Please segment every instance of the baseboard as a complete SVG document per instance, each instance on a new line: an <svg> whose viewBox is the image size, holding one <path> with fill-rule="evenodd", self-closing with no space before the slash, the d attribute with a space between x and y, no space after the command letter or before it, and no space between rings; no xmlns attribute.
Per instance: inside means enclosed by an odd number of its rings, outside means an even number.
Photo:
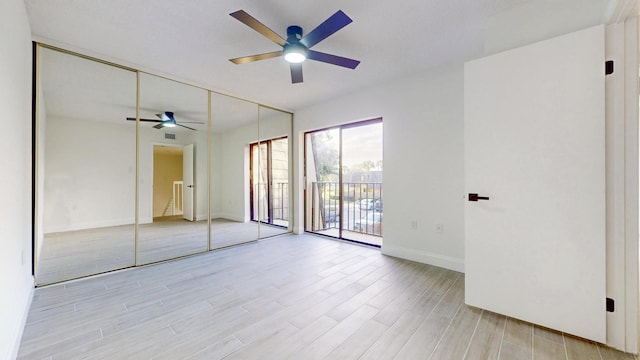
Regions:
<svg viewBox="0 0 640 360"><path fill-rule="evenodd" d="M381 251L383 254L431 265L440 267L464 273L464 260L459 259L446 256L413 249L383 244Z"/></svg>
<svg viewBox="0 0 640 360"><path fill-rule="evenodd" d="M32 280L32 285L30 289L27 301L26 306L22 315L22 318L20 323L19 332L18 332L13 346L13 350L11 351L12 357L11 355L10 359L16 359L18 355L21 343L22 338L27 321L29 312L33 299L35 287L33 286L33 282ZM32 279L33 280L33 276Z"/></svg>

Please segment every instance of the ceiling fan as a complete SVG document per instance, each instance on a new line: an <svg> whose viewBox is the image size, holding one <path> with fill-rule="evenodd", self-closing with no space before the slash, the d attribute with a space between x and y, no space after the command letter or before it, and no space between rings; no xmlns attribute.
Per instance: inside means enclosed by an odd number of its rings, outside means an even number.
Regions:
<svg viewBox="0 0 640 360"><path fill-rule="evenodd" d="M310 48L325 39L352 22L352 19L348 17L345 13L339 10L310 32L303 37L301 27L296 25L289 26L287 29L287 38L286 40L250 15L243 10L239 10L230 14L230 15L282 47L283 50L231 59L229 60L236 64L242 64L277 57L284 55L284 59L291 64L290 65L292 83L300 83L303 81L302 68L302 62L308 59L327 63L352 69L357 67L360 61L312 50Z"/></svg>
<svg viewBox="0 0 640 360"><path fill-rule="evenodd" d="M160 123L152 127L154 128L159 129L165 127L174 127L178 126L186 128L195 131L196 129L180 124L182 123L205 124L201 122L197 122L181 121L181 123L177 123L174 116L174 112L164 112L155 115L160 119L150 119L140 118L140 121L149 122L156 122ZM137 119L134 117L127 117L126 120L134 121Z"/></svg>

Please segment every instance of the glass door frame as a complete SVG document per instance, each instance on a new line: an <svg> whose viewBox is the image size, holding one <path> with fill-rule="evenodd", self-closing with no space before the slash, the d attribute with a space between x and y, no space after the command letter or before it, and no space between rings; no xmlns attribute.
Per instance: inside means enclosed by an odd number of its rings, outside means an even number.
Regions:
<svg viewBox="0 0 640 360"><path fill-rule="evenodd" d="M284 228L288 228L288 226L281 225L274 223L273 196L273 172L272 165L273 161L272 156L272 141L287 139L288 142L290 137L285 135L252 143L249 144L250 168L249 176L250 196L250 220ZM260 217L261 210L258 202L258 209L254 208L256 192L254 189L254 148L259 147L258 155L259 157L257 167L260 168L262 167L261 146L266 145L266 169L267 177L266 188L267 210L267 221L262 220ZM257 219L255 216L256 210L258 214ZM261 202L260 197L256 201ZM258 188L258 192L263 189Z"/></svg>
<svg viewBox="0 0 640 360"><path fill-rule="evenodd" d="M303 143L303 162L304 188L303 192L304 200L303 222L304 226L304 231L319 235L342 240L356 243L374 247L381 248L381 245L373 244L343 237L344 220L345 218L342 213L344 209L344 198L343 194L344 190L343 171L343 137L342 132L346 129L350 129L374 124L383 123L383 117L377 118L317 129L304 132ZM314 191L307 186L308 172L308 152L308 139L311 134L331 130L338 130L338 202L339 216L338 237L317 232L312 229L308 229L307 224L308 217L314 214L308 214L309 208L307 202L309 198L309 191Z"/></svg>

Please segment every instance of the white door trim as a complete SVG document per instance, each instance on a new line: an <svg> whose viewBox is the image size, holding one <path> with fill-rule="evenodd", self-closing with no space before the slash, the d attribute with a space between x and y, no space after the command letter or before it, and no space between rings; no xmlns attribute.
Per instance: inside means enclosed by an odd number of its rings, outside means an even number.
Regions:
<svg viewBox="0 0 640 360"><path fill-rule="evenodd" d="M638 20L636 16L619 23L608 25L606 29L606 58L614 61L614 73L606 78L607 164L607 296L615 300L615 312L607 314L607 345L626 352L636 353L640 350L638 346L639 326L639 287L638 210L638 68L639 63L638 48Z"/></svg>
<svg viewBox="0 0 640 360"><path fill-rule="evenodd" d="M625 311L626 325L626 344L625 351L635 353L639 352L638 338L640 334L639 308L640 303L639 294L640 290L639 279L640 268L639 263L639 213L638 209L639 199L638 185L639 167L638 149L639 145L639 91L638 87L640 59L639 52L639 33L638 16L625 20L625 43L624 76L625 132L625 229L626 279L626 307Z"/></svg>

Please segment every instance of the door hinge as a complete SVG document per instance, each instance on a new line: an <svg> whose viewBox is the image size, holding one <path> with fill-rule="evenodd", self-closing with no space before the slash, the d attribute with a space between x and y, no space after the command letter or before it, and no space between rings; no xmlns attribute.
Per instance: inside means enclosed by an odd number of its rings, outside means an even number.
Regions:
<svg viewBox="0 0 640 360"><path fill-rule="evenodd" d="M605 75L609 75L613 73L614 73L614 62L613 60L609 60L605 62Z"/></svg>
<svg viewBox="0 0 640 360"><path fill-rule="evenodd" d="M610 298L606 298L606 311L609 312L614 312L615 310L615 303L614 299Z"/></svg>

